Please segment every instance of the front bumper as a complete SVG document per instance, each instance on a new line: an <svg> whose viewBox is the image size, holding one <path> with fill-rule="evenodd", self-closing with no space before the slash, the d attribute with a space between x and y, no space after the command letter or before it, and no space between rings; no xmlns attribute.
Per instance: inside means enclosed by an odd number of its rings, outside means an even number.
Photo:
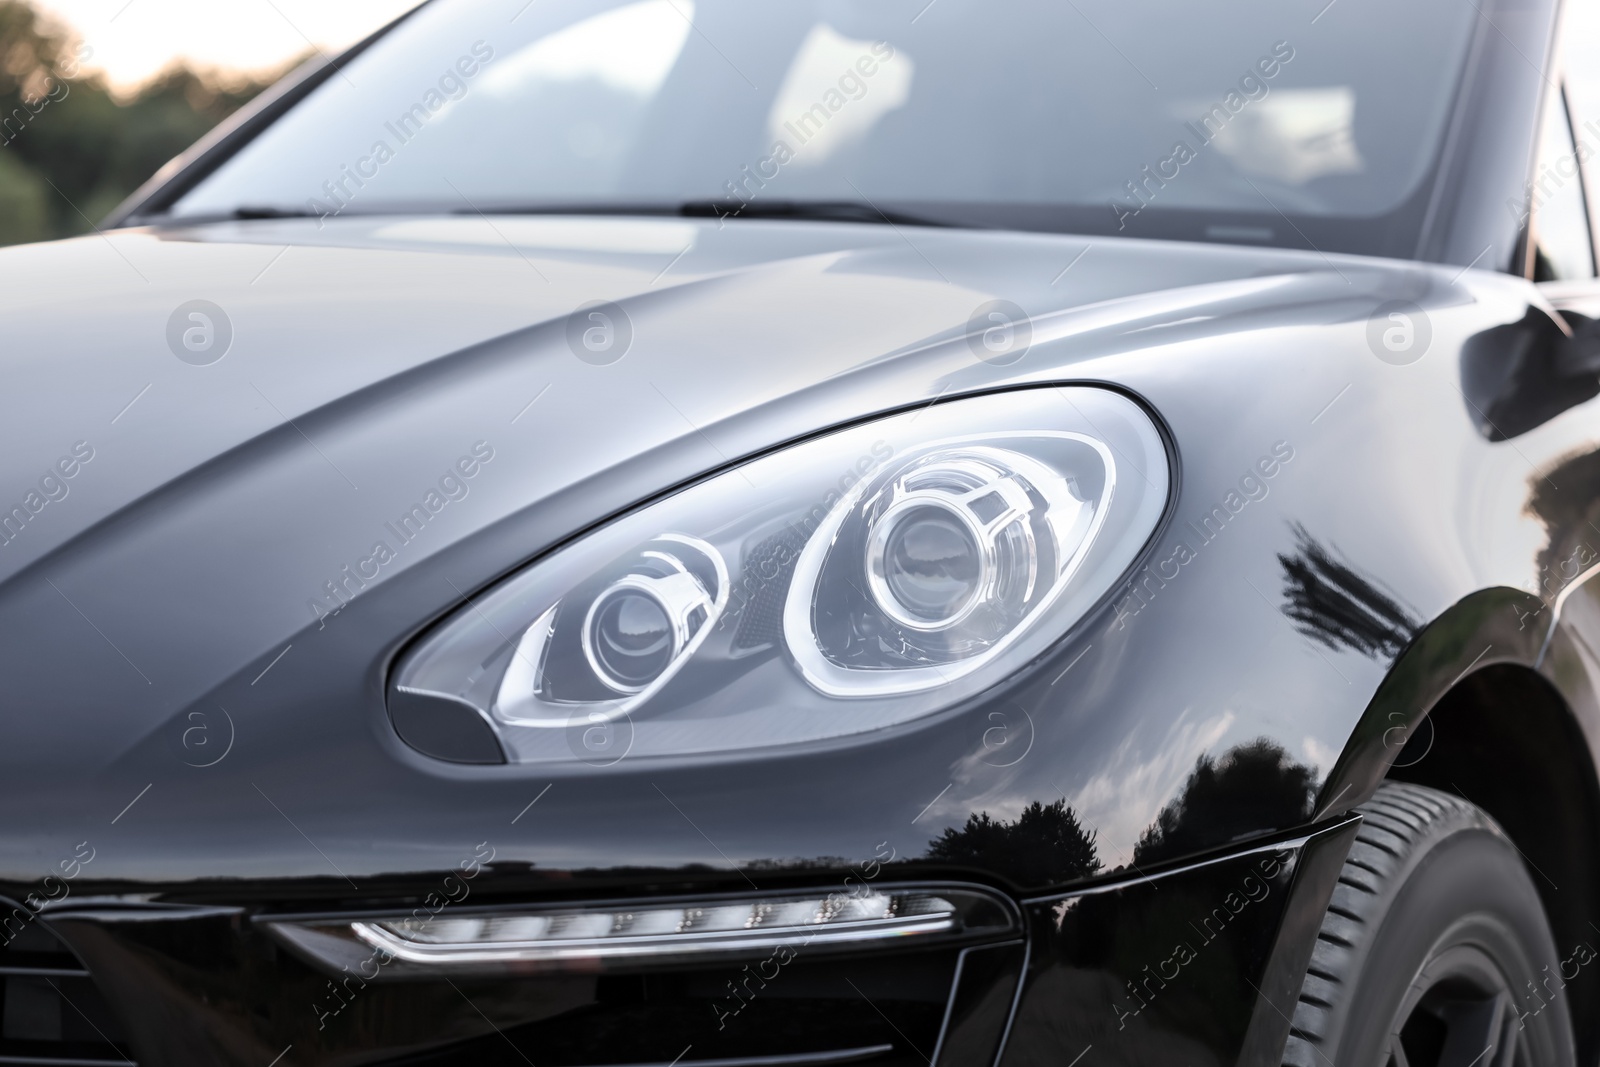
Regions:
<svg viewBox="0 0 1600 1067"><path fill-rule="evenodd" d="M1322 915L1360 818L1351 816L1150 873L1126 868L1074 892L1016 901L1013 930L921 947L891 942L873 949L691 963L634 963L553 974L428 976L372 981L346 968L337 974L286 948L265 928L283 909L197 903L65 901L17 927L31 931L0 953L5 983L0 1062L174 1065L494 1064L818 1067L829 1063L1031 1066L1074 1063L1094 1049L1094 1064L1277 1064ZM53 1015L38 1013L49 988L62 998ZM52 952L37 950L46 931L63 943Z"/></svg>

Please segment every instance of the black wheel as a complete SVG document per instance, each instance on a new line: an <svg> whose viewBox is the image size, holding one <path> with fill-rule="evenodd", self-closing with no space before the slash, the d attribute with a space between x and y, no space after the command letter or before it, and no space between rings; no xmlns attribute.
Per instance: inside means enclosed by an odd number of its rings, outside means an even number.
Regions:
<svg viewBox="0 0 1600 1067"><path fill-rule="evenodd" d="M1558 955L1537 891L1517 850L1487 813L1455 797L1420 786L1389 782L1360 810L1365 818L1342 871L1324 920L1296 1009L1284 1063L1293 1067L1573 1067L1575 1058L1568 1004L1563 996L1531 996L1542 978L1558 973Z"/></svg>

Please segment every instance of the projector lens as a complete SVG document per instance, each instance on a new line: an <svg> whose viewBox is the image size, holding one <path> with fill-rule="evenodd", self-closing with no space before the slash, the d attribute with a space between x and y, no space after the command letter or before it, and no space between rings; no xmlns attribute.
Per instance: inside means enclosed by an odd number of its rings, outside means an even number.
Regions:
<svg viewBox="0 0 1600 1067"><path fill-rule="evenodd" d="M888 614L905 624L918 627L941 627L955 622L972 606L980 591L984 575L983 553L973 529L954 512L938 506L918 505L890 518L882 537L880 604Z"/></svg>
<svg viewBox="0 0 1600 1067"><path fill-rule="evenodd" d="M663 673L672 662L676 651L672 621L660 601L642 591L624 588L609 592L597 606L592 616L590 642L597 672L615 689L625 692L641 690Z"/></svg>

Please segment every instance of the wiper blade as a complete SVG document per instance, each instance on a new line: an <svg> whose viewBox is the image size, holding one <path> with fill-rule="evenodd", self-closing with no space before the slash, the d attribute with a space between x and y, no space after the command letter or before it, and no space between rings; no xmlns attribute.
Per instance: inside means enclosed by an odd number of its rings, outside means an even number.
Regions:
<svg viewBox="0 0 1600 1067"><path fill-rule="evenodd" d="M321 218L318 213L292 208L247 205L227 210L177 215L165 210L157 212L130 215L120 223L125 226L179 226L200 225L231 221L277 219Z"/></svg>
<svg viewBox="0 0 1600 1067"><path fill-rule="evenodd" d="M310 218L323 217L321 213L313 212L302 209L277 207L264 205L241 205L229 212L225 217L237 220L275 219L286 218Z"/></svg>
<svg viewBox="0 0 1600 1067"><path fill-rule="evenodd" d="M786 200L768 199L742 203L725 200L690 201L679 203L573 202L547 203L483 203L470 206L433 206L411 203L406 204L368 205L363 209L340 212L345 215L423 215L440 213L454 215L575 215L831 221L930 227L958 227L964 224L891 209L887 210L865 201L843 200ZM195 223L221 221L323 218L323 213L291 207L245 204L227 211L186 216L160 215L141 220L171 223Z"/></svg>
<svg viewBox="0 0 1600 1067"><path fill-rule="evenodd" d="M686 202L680 206L680 214L691 217L785 219L871 223L927 227L954 227L960 224L894 210L884 210L869 202L849 200L809 201L781 200L755 200L735 206L726 201L708 201Z"/></svg>
<svg viewBox="0 0 1600 1067"><path fill-rule="evenodd" d="M677 205L668 203L551 202L531 203L480 202L473 205L452 208L448 213L456 215L568 215L676 217L683 214Z"/></svg>
<svg viewBox="0 0 1600 1067"><path fill-rule="evenodd" d="M453 214L524 215L566 215L786 219L871 223L929 227L953 227L961 224L894 210L885 210L865 201L843 200L789 200L767 199L743 203L727 200L688 201L680 203L640 202L604 202L484 203L453 209Z"/></svg>

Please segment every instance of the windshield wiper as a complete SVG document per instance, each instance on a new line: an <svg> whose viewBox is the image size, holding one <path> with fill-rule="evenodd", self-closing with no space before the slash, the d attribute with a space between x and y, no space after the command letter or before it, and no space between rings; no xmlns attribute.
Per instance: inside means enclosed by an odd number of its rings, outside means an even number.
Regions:
<svg viewBox="0 0 1600 1067"><path fill-rule="evenodd" d="M567 202L559 203L490 203L471 206L433 206L422 204L374 204L338 213L342 215L424 215L438 213L460 215L582 215L826 221L930 227L960 227L962 223L935 219L895 210L884 210L866 201L840 200L803 201L770 199L742 203L724 200L687 201L680 203ZM323 218L321 213L297 208L260 204L245 204L226 211L174 216L165 213L129 219L130 223L200 224L221 221Z"/></svg>
<svg viewBox="0 0 1600 1067"><path fill-rule="evenodd" d="M144 214L131 214L120 223L125 226L141 226L146 225L169 226L199 225L230 221L313 218L322 217L316 213L300 209L265 206L245 205L229 210L200 212L191 214L175 215L166 210Z"/></svg>
<svg viewBox="0 0 1600 1067"><path fill-rule="evenodd" d="M228 213L227 217L236 220L247 220L293 218L309 218L322 217L317 213L302 209L280 207L261 205L240 205Z"/></svg>
<svg viewBox="0 0 1600 1067"><path fill-rule="evenodd" d="M676 217L683 214L677 206L669 203L584 202L535 202L529 203L482 202L471 205L451 208L447 213L458 215L568 215Z"/></svg>
<svg viewBox="0 0 1600 1067"><path fill-rule="evenodd" d="M454 209L455 214L522 215L576 215L716 218L785 219L889 224L925 227L954 227L962 224L891 210L885 211L868 202L849 200L791 200L769 199L743 203L727 200L701 200L678 203L624 202L602 202L488 203Z"/></svg>
<svg viewBox="0 0 1600 1067"><path fill-rule="evenodd" d="M680 206L680 214L690 217L786 219L870 223L927 227L954 227L960 224L893 210L886 211L869 202L849 200L806 201L784 200L755 200L732 207L727 201L706 201L686 202Z"/></svg>
<svg viewBox="0 0 1600 1067"><path fill-rule="evenodd" d="M154 221L180 224L259 220L315 218L323 217L318 213L302 209L260 205L242 205L231 209L182 215L174 215L168 212L139 217L140 221Z"/></svg>

